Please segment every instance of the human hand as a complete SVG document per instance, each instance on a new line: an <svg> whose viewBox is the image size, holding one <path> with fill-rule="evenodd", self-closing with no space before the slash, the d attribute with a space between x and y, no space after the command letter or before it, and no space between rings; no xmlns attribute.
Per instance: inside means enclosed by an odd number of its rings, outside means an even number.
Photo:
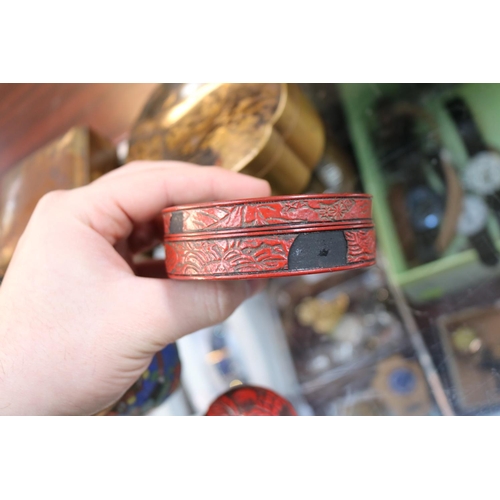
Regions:
<svg viewBox="0 0 500 500"><path fill-rule="evenodd" d="M154 354L186 334L223 321L243 300L259 290L263 284L261 280L221 282L187 282L149 277L164 274L164 262L133 264L132 255L158 244L164 233L158 217L162 209L173 205L207 201L267 196L271 193L267 182L214 167L203 167L175 162L134 162L103 176L87 186L69 191L56 191L44 196L37 206L18 244L0 289L0 414L94 414L116 402L147 368Z"/></svg>

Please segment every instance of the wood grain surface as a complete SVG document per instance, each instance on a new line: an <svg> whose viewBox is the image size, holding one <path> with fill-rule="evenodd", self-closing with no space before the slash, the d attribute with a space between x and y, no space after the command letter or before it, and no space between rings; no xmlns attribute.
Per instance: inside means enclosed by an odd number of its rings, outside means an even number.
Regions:
<svg viewBox="0 0 500 500"><path fill-rule="evenodd" d="M151 93L158 84L0 84L0 172L4 171L31 153L64 133L74 125L87 125L103 136L108 138L115 144L127 136L132 125L138 116Z"/></svg>

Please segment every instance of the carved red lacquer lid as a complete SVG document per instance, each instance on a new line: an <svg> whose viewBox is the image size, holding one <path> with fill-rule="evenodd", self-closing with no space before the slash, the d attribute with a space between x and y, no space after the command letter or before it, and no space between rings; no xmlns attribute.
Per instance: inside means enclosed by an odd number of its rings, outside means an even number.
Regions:
<svg viewBox="0 0 500 500"><path fill-rule="evenodd" d="M169 237L205 232L236 231L246 231L260 228L264 229L296 226L337 223L347 225L371 220L371 196L364 194L320 194L312 195L283 196L187 205L167 208L163 212L165 232Z"/></svg>
<svg viewBox="0 0 500 500"><path fill-rule="evenodd" d="M290 402L273 391L264 388L252 386L240 386L232 389L217 398L210 406L205 416L298 416Z"/></svg>

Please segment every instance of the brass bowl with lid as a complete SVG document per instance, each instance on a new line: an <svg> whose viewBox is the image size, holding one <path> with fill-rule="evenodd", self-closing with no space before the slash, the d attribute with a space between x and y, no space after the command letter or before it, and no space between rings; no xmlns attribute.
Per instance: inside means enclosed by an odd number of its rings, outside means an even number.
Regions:
<svg viewBox="0 0 500 500"><path fill-rule="evenodd" d="M302 192L308 185L313 170L323 155L325 144L325 131L322 121L314 107L296 84L278 83L187 83L183 84L166 84L159 86L146 105L131 133L127 160L158 160L165 159L183 161L204 165L217 165L227 169L266 179L270 182L274 194L294 194Z"/></svg>

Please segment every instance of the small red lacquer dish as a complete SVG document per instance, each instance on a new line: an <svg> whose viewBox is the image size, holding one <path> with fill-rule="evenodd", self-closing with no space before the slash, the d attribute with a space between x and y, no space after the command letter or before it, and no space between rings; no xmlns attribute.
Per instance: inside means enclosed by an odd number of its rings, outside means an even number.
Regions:
<svg viewBox="0 0 500 500"><path fill-rule="evenodd" d="M337 271L370 266L375 263L375 233L371 216L371 196L363 194L321 194L272 197L188 205L167 208L163 212L165 235L166 268L168 276L175 279L239 279L266 278Z"/></svg>

